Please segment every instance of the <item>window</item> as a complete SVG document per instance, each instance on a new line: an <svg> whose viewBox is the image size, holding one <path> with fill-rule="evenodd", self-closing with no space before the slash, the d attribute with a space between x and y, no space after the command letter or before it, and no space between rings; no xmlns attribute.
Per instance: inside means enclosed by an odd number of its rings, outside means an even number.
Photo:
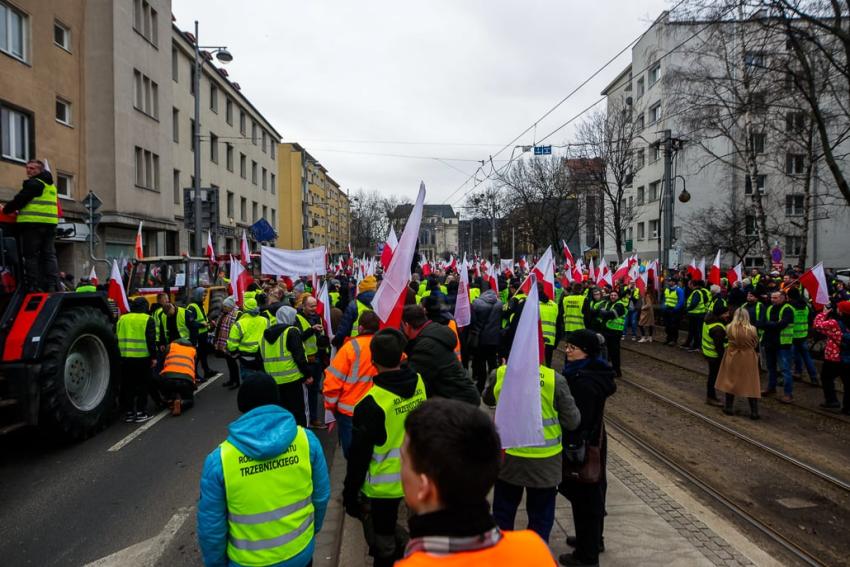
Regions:
<svg viewBox="0 0 850 567"><path fill-rule="evenodd" d="M133 29L137 32L149 42L155 46L158 42L158 12L145 0L134 0L133 23Z"/></svg>
<svg viewBox="0 0 850 567"><path fill-rule="evenodd" d="M258 141L258 132L257 125L256 123L252 121L251 130L251 140L253 145L257 145Z"/></svg>
<svg viewBox="0 0 850 567"><path fill-rule="evenodd" d="M179 141L179 110L176 108L172 108L172 132L173 142L178 143Z"/></svg>
<svg viewBox="0 0 850 567"><path fill-rule="evenodd" d="M244 136L246 133L246 116L244 111L240 110L240 133Z"/></svg>
<svg viewBox="0 0 850 567"><path fill-rule="evenodd" d="M759 194L764 194L766 177L765 175L757 175L756 183ZM752 178L748 175L745 179L745 195L753 195L752 184Z"/></svg>
<svg viewBox="0 0 850 567"><path fill-rule="evenodd" d="M756 223L754 215L746 215L745 220L745 236L752 236L756 235Z"/></svg>
<svg viewBox="0 0 850 567"><path fill-rule="evenodd" d="M276 177L274 173L270 173L270 184L271 194L276 194Z"/></svg>
<svg viewBox="0 0 850 567"><path fill-rule="evenodd" d="M645 238L645 223L641 222L637 224L637 239L640 240L644 240Z"/></svg>
<svg viewBox="0 0 850 567"><path fill-rule="evenodd" d="M643 113L641 113L636 116L636 128L637 128L639 132L645 128L645 118Z"/></svg>
<svg viewBox="0 0 850 567"><path fill-rule="evenodd" d="M33 144L34 138L32 130L33 126L33 119L31 114L0 105L0 154L4 158L16 161L25 162L34 154Z"/></svg>
<svg viewBox="0 0 850 567"><path fill-rule="evenodd" d="M793 194L795 195L786 195L785 202L785 208L786 216L802 216L804 213L804 195Z"/></svg>
<svg viewBox="0 0 850 567"><path fill-rule="evenodd" d="M262 208L262 217L260 218L266 219L268 211L268 207L265 205L263 205Z"/></svg>
<svg viewBox="0 0 850 567"><path fill-rule="evenodd" d="M230 98L226 98L225 106L226 112L225 111L226 117L226 121L228 125L233 125L233 103Z"/></svg>
<svg viewBox="0 0 850 567"><path fill-rule="evenodd" d="M804 249L804 244L800 236L792 236L788 235L790 236L786 236L785 249L785 254L788 256L798 257L803 253Z"/></svg>
<svg viewBox="0 0 850 567"><path fill-rule="evenodd" d="M138 70L134 70L134 87L135 92L134 101L134 107L138 110L151 117L157 119L158 117L158 85L148 77L144 75Z"/></svg>
<svg viewBox="0 0 850 567"><path fill-rule="evenodd" d="M135 147L135 182L136 186L147 189L159 191L159 156L152 152L139 147Z"/></svg>
<svg viewBox="0 0 850 567"><path fill-rule="evenodd" d="M267 153L267 135L265 131L263 129L262 134L261 145L262 151L263 153Z"/></svg>
<svg viewBox="0 0 850 567"><path fill-rule="evenodd" d="M73 175L57 172L56 181L57 195L71 198L73 189Z"/></svg>
<svg viewBox="0 0 850 567"><path fill-rule="evenodd" d="M635 151L635 165L634 167L636 171L642 169L645 164L645 149L639 149Z"/></svg>
<svg viewBox="0 0 850 567"><path fill-rule="evenodd" d="M180 171L174 168L173 173L173 200L174 204L179 205L181 202L181 192L182 192L180 180Z"/></svg>
<svg viewBox="0 0 850 567"><path fill-rule="evenodd" d="M271 223L272 227L276 229L277 228L276 215L276 209L272 208L271 211Z"/></svg>
<svg viewBox="0 0 850 567"><path fill-rule="evenodd" d="M243 198L240 198L240 218L242 222L245 222L247 217L246 218L247 212L247 200L245 197L241 197Z"/></svg>
<svg viewBox="0 0 850 567"><path fill-rule="evenodd" d="M763 53L757 52L749 52L745 54L745 65L748 71L757 68L763 68L765 65L765 58Z"/></svg>
<svg viewBox="0 0 850 567"><path fill-rule="evenodd" d="M190 144L192 152L195 152L196 146L195 126L195 122L193 118L190 118L190 138L191 142Z"/></svg>
<svg viewBox="0 0 850 567"><path fill-rule="evenodd" d="M210 108L214 113L218 113L218 88L215 84L211 83L210 86Z"/></svg>
<svg viewBox="0 0 850 567"><path fill-rule="evenodd" d="M650 146L650 151L651 161L654 162L658 161L660 158L662 153L660 143L655 143Z"/></svg>
<svg viewBox="0 0 850 567"><path fill-rule="evenodd" d="M226 166L228 171L233 172L234 166L234 149L232 144L226 142Z"/></svg>
<svg viewBox="0 0 850 567"><path fill-rule="evenodd" d="M648 82L650 86L654 85L660 78L661 74L661 67L660 63L656 63L649 69L648 74Z"/></svg>
<svg viewBox="0 0 850 567"><path fill-rule="evenodd" d="M634 231L633 227L629 227L627 230L627 240L633 240L634 235Z"/></svg>
<svg viewBox="0 0 850 567"><path fill-rule="evenodd" d="M272 160L275 160L276 148L275 150L276 144L276 143L270 136L270 156Z"/></svg>
<svg viewBox="0 0 850 567"><path fill-rule="evenodd" d="M794 154L788 153L786 156L786 174L791 175L804 173L804 168L805 156L801 154Z"/></svg>
<svg viewBox="0 0 850 567"><path fill-rule="evenodd" d="M228 219L232 219L234 215L234 193L230 191L227 191L226 196L226 212Z"/></svg>
<svg viewBox="0 0 850 567"><path fill-rule="evenodd" d="M251 170L251 180L254 185L258 185L258 165L256 161L252 161Z"/></svg>
<svg viewBox="0 0 850 567"><path fill-rule="evenodd" d="M54 23L54 44L70 52L71 48L71 42L70 29L66 26L56 20Z"/></svg>
<svg viewBox="0 0 850 567"><path fill-rule="evenodd" d="M55 106L55 115L56 121L66 125L71 125L71 103L57 96Z"/></svg>
<svg viewBox="0 0 850 567"><path fill-rule="evenodd" d="M267 181L267 172L266 168L263 167L261 172L262 188L265 192L268 188Z"/></svg>
<svg viewBox="0 0 850 567"><path fill-rule="evenodd" d="M645 200L645 187L641 186L637 188L636 196L637 195L636 201L638 205L643 205Z"/></svg>
<svg viewBox="0 0 850 567"><path fill-rule="evenodd" d="M751 103L751 109L755 112L762 112L766 111L767 107L766 97L765 93L760 91L761 92L753 92L750 99Z"/></svg>
<svg viewBox="0 0 850 567"><path fill-rule="evenodd" d="M804 112L788 112L786 115L786 132L801 132L805 129L806 116Z"/></svg>
<svg viewBox="0 0 850 567"><path fill-rule="evenodd" d="M29 21L27 16L13 8L4 2L0 1L0 51L20 60L24 61L28 61L28 45Z"/></svg>
<svg viewBox="0 0 850 567"><path fill-rule="evenodd" d="M648 194L647 198L648 202L653 202L657 200L660 196L660 187L661 181L659 180L649 184Z"/></svg>
<svg viewBox="0 0 850 567"><path fill-rule="evenodd" d="M660 221L657 219L648 221L648 237L651 239L658 239Z"/></svg>
<svg viewBox="0 0 850 567"><path fill-rule="evenodd" d="M649 123L653 124L661 119L661 104L659 101L649 108Z"/></svg>
<svg viewBox="0 0 850 567"><path fill-rule="evenodd" d="M247 177L247 162L246 155L244 154L240 154L240 174L241 178L246 179Z"/></svg>
<svg viewBox="0 0 850 567"><path fill-rule="evenodd" d="M255 200L253 203L252 201L252 222L254 222L255 223L258 219L258 204Z"/></svg>
<svg viewBox="0 0 850 567"><path fill-rule="evenodd" d="M752 150L757 154L763 154L765 151L766 134L762 133L752 133L751 135L750 142Z"/></svg>
<svg viewBox="0 0 850 567"><path fill-rule="evenodd" d="M171 56L172 74L172 78L174 82L178 82L179 76L179 53L177 47L173 46Z"/></svg>
<svg viewBox="0 0 850 567"><path fill-rule="evenodd" d="M212 132L210 132L210 160L214 163L218 163L218 137Z"/></svg>
<svg viewBox="0 0 850 567"><path fill-rule="evenodd" d="M645 83L643 77L642 77L637 80L636 85L636 96L638 99L642 97L645 92Z"/></svg>

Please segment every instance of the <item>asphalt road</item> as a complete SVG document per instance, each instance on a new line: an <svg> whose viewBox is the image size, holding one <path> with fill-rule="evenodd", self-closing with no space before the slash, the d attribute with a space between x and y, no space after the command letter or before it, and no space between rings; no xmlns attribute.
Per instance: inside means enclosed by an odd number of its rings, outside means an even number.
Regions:
<svg viewBox="0 0 850 567"><path fill-rule="evenodd" d="M239 415L236 405L236 393L220 386L227 377L221 377L196 394L196 406L176 419L167 415L121 447L121 442L143 425L116 422L95 437L79 444L60 446L33 431L0 438L0 564L12 566L84 565L98 561L99 566L152 564L169 565L201 565L195 538L195 513L200 475L204 459L227 435L227 425ZM326 432L318 431L328 462L333 463L334 442ZM216 369L226 372L223 362L210 360Z"/></svg>

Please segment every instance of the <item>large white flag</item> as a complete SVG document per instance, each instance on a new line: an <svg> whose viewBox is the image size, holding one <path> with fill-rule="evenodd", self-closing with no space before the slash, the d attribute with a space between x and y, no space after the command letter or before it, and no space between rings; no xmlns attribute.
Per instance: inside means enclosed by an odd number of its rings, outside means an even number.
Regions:
<svg viewBox="0 0 850 567"><path fill-rule="evenodd" d="M325 260L325 246L303 250L285 250L272 247L261 246L261 273L267 275L297 277L316 275L324 275L328 272Z"/></svg>
<svg viewBox="0 0 850 567"><path fill-rule="evenodd" d="M460 270L460 277L455 307L454 317L458 328L470 325L471 315L471 310L469 296L469 288L468 267L465 252Z"/></svg>

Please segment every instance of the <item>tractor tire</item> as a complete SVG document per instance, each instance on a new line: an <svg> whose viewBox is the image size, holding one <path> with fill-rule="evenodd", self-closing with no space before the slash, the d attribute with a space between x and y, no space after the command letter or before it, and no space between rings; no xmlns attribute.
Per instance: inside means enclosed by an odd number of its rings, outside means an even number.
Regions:
<svg viewBox="0 0 850 567"><path fill-rule="evenodd" d="M97 309L89 307L74 307L59 313L45 337L45 344L41 359L40 383L41 387L41 415L46 425L68 440L83 440L102 429L114 408L118 384L120 357L112 325L106 314Z"/></svg>
<svg viewBox="0 0 850 567"><path fill-rule="evenodd" d="M224 291L217 290L212 292L209 301L209 307L207 316L209 321L217 321L222 311L223 302L227 295Z"/></svg>

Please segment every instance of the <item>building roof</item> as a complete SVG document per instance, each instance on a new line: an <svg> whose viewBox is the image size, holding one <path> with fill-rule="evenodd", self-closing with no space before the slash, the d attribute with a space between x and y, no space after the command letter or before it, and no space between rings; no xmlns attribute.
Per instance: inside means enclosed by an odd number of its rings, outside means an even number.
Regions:
<svg viewBox="0 0 850 567"><path fill-rule="evenodd" d="M618 85L623 78L629 74L632 70L632 66L630 63L623 71L619 73L613 81L608 85L605 88L600 94L604 96L608 96L609 92Z"/></svg>
<svg viewBox="0 0 850 567"><path fill-rule="evenodd" d="M442 218L456 218L456 215L451 205L443 204L432 204L434 205L425 204L423 207L423 217L438 216ZM405 218L409 216L413 208L413 204L404 204L396 207L392 214L392 218Z"/></svg>

